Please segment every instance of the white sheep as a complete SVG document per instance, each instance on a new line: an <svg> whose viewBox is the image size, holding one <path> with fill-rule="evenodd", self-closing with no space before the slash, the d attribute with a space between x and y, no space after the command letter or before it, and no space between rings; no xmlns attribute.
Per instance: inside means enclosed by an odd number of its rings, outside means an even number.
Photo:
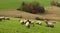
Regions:
<svg viewBox="0 0 60 33"><path fill-rule="evenodd" d="M5 20L10 20L10 17L5 17Z"/></svg>
<svg viewBox="0 0 60 33"><path fill-rule="evenodd" d="M49 27L54 27L54 24L49 22L47 25Z"/></svg>
<svg viewBox="0 0 60 33"><path fill-rule="evenodd" d="M37 21L36 24L42 25L42 22L41 21Z"/></svg>
<svg viewBox="0 0 60 33"><path fill-rule="evenodd" d="M46 19L45 22L47 27L52 27L53 29L54 25L54 24L50 22L49 23Z"/></svg>
<svg viewBox="0 0 60 33"><path fill-rule="evenodd" d="M26 24L27 20L24 20L24 24Z"/></svg>
<svg viewBox="0 0 60 33"><path fill-rule="evenodd" d="M0 17L0 20L4 20L6 18L4 17Z"/></svg>
<svg viewBox="0 0 60 33"><path fill-rule="evenodd" d="M34 24L35 21L31 21L31 24Z"/></svg>
<svg viewBox="0 0 60 33"><path fill-rule="evenodd" d="M25 19L21 19L23 20L20 20L21 25L22 24L26 24L27 20Z"/></svg>
<svg viewBox="0 0 60 33"><path fill-rule="evenodd" d="M20 20L20 23L23 24L24 24L24 20Z"/></svg>

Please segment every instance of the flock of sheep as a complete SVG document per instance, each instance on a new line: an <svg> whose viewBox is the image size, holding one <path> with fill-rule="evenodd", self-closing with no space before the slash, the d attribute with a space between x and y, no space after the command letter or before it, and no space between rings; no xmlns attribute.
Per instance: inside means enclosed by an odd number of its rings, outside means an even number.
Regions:
<svg viewBox="0 0 60 33"><path fill-rule="evenodd" d="M10 20L10 18L8 17L3 17L5 16L1 17L0 16L0 21L5 20Z"/></svg>
<svg viewBox="0 0 60 33"><path fill-rule="evenodd" d="M36 21L28 19L23 19L19 20L20 24L26 24L24 25L28 28L32 27L29 25L33 25L34 27L35 24L42 25L42 21L39 20ZM56 21L52 21L48 22L50 21L46 19L44 20L43 20L45 23L47 27L49 27L53 28L55 23L56 23ZM10 20L10 18L8 17L0 17L0 21L5 20Z"/></svg>
<svg viewBox="0 0 60 33"><path fill-rule="evenodd" d="M22 19L21 21L20 19L20 24L26 24L24 25L28 28L30 28L31 23L34 27L34 24L42 25L42 21L36 20L38 21L35 21L27 19ZM49 27L54 28L54 23L55 25L56 21L51 21L49 22L48 20L44 20L45 23L47 27Z"/></svg>

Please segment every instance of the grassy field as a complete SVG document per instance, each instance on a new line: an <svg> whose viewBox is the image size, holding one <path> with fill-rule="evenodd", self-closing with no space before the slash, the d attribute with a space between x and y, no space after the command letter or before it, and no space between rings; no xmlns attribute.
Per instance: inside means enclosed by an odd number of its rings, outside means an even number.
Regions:
<svg viewBox="0 0 60 33"><path fill-rule="evenodd" d="M37 14L35 15L35 14L26 13L24 12L24 15L23 12L20 11L20 12L19 11L13 10L21 6L20 5L22 1L24 1L28 3L30 2L36 1L39 2L42 6L50 6L50 2L51 2L51 0L33 0L31 1L31 0L0 0L0 10L4 10L4 11L0 11L0 15L4 15L4 16L18 16L21 15L24 16L25 18L28 17L28 18L30 17L33 18L33 17L39 16L39 17L46 18L48 17L48 19L57 19L57 20L60 20L60 13L59 12L60 12L60 8L57 8L57 7L53 7L53 9L52 8L48 8L46 9L47 10L47 13L46 14L42 14L42 15L40 14L40 15L37 15ZM34 27L31 25L31 28L29 29L26 28L25 25L22 25L19 23L19 21L18 21L19 19L16 18L11 18L11 20L3 20L3 21L0 21L0 33L60 33L60 22L58 22L56 23L54 28L50 28L45 26L45 23L43 22L42 26L38 25L35 24L35 26ZM60 0L58 0L58 2L60 2ZM8 10L8 9L12 9L12 10ZM32 16L34 16L32 17ZM56 0L57 1L57 0ZM27 16L28 15L28 16Z"/></svg>
<svg viewBox="0 0 60 33"><path fill-rule="evenodd" d="M30 2L36 1L39 2L42 6L50 6L50 2L51 2L51 0L0 0L0 10L5 10L5 9L16 9L17 8L20 7L22 1L24 1L28 3ZM60 0L58 0L58 2L60 2ZM57 1L57 0L56 0Z"/></svg>
<svg viewBox="0 0 60 33"><path fill-rule="evenodd" d="M36 25L35 23L34 27L31 25L30 29L26 28L25 25L21 25L18 20L20 19L15 18L11 18L11 20L6 20L0 21L0 33L60 33L60 22L58 22L56 23L54 28L52 28L46 27L44 21L43 23L40 27L40 25Z"/></svg>

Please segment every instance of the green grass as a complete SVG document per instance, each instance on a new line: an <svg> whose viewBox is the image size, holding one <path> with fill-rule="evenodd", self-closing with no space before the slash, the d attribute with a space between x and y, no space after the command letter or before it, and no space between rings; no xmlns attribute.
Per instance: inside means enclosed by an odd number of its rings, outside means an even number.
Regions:
<svg viewBox="0 0 60 33"><path fill-rule="evenodd" d="M51 2L51 0L0 0L0 10L4 10L5 9L7 10L7 9L15 9L17 8L20 7L22 1L24 1L28 3L30 2L36 1L39 2L42 6L50 6L50 2ZM60 0L58 0L58 2L60 2ZM56 1L57 1L57 0Z"/></svg>
<svg viewBox="0 0 60 33"><path fill-rule="evenodd" d="M14 9L20 6L20 4L21 0L0 0L0 9Z"/></svg>
<svg viewBox="0 0 60 33"><path fill-rule="evenodd" d="M0 33L60 33L60 22L58 22L56 23L54 28L52 28L46 27L44 21L43 23L40 27L40 25L36 25L36 23L34 27L31 25L30 29L26 28L25 25L21 25L18 20L20 19L15 18L11 18L11 20L6 20L0 21Z"/></svg>

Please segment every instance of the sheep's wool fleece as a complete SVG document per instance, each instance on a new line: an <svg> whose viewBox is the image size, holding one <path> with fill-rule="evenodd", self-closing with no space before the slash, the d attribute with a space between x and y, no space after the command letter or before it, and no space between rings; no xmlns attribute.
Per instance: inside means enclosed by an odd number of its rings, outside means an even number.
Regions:
<svg viewBox="0 0 60 33"><path fill-rule="evenodd" d="M29 22L27 22L26 25L27 27L29 24Z"/></svg>

